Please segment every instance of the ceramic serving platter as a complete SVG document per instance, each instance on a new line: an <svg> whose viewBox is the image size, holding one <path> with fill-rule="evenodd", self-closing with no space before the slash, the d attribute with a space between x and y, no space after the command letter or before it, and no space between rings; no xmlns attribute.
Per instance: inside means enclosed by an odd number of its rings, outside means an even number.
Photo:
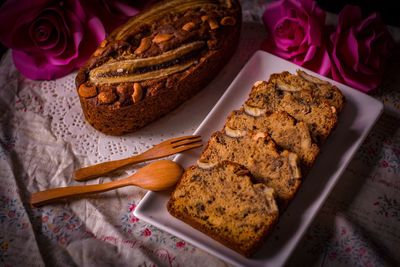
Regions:
<svg viewBox="0 0 400 267"><path fill-rule="evenodd" d="M165 207L171 192L148 192L136 209L134 215L140 219L181 238L231 264L239 266L283 266L302 237L320 208L328 196L383 110L382 103L373 98L347 86L321 76L308 70L302 69L310 74L326 80L335 85L341 90L346 99L346 104L340 115L337 127L323 146L315 164L303 183L300 190L287 209L281 216L278 223L271 234L266 239L264 244L252 258L246 258L217 242L209 237L170 215ZM247 98L253 84L260 80L268 80L270 74L285 71L293 73L302 68L289 62L263 51L257 51L243 68L211 111L198 128L194 134L201 135L205 143L213 132L222 129L228 114L242 105ZM194 164L201 154L201 148L177 156L174 160L184 167Z"/></svg>

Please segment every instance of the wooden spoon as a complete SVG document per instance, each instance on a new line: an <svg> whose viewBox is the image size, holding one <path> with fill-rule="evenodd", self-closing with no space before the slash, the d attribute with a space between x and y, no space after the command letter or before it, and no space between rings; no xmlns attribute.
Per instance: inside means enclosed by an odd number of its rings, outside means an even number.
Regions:
<svg viewBox="0 0 400 267"><path fill-rule="evenodd" d="M97 193L103 192L131 185L154 191L159 191L167 189L175 185L179 178L181 177L183 170L181 166L174 162L169 160L161 160L152 163L140 169L132 175L126 178L102 184L81 186L74 186L51 189L31 194L31 204L34 206L39 206L62 199L70 198Z"/></svg>

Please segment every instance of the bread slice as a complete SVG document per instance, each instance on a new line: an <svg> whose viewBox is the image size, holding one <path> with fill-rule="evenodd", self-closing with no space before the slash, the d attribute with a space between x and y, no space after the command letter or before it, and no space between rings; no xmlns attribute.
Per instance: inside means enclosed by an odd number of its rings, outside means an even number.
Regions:
<svg viewBox="0 0 400 267"><path fill-rule="evenodd" d="M284 149L297 154L301 160L303 173L310 169L319 153L319 148L313 141L310 135L307 125L303 122L298 122L292 117L284 111L263 114L256 117L247 114L242 110L234 110L228 117L223 131L228 135L234 137L246 135L246 132L253 131L267 132L269 135L278 146Z"/></svg>
<svg viewBox="0 0 400 267"><path fill-rule="evenodd" d="M253 184L250 172L241 165L227 161L223 162L209 169L203 169L197 166L192 166L186 170L168 202L167 208L170 214L174 216L245 256L250 256L262 243L263 239L277 221L279 212L274 199L274 190L262 184Z"/></svg>
<svg viewBox="0 0 400 267"><path fill-rule="evenodd" d="M336 125L337 121L337 111L342 109L343 103L343 97L337 88L327 85L315 85L298 76L285 72L279 74L272 74L268 82L260 81L255 83L248 98L243 107L248 114L256 116L269 112L280 111L285 111L297 120L306 123L313 139L318 144L322 144L326 139ZM334 100L329 100L329 92L331 93Z"/></svg>
<svg viewBox="0 0 400 267"><path fill-rule="evenodd" d="M255 178L257 182L263 183L272 188L276 191L277 200L280 207L284 208L294 196L298 189L301 183L301 173L298 167L299 161L296 154L286 151L279 153L274 142L270 139L266 133L255 133L251 132L241 137L231 137L221 132L215 132L211 137L198 162L198 166L206 168L217 164L221 161L226 160L232 161L242 165L249 169L252 174Z"/></svg>
<svg viewBox="0 0 400 267"><path fill-rule="evenodd" d="M344 97L340 90L335 86L326 81L313 76L301 70L297 70L297 75L285 71L281 73L272 74L268 82L276 84L276 87L282 90L290 91L297 98L301 98L305 101L309 103L319 103L324 102L333 107L334 107L338 113L342 110L344 103Z"/></svg>

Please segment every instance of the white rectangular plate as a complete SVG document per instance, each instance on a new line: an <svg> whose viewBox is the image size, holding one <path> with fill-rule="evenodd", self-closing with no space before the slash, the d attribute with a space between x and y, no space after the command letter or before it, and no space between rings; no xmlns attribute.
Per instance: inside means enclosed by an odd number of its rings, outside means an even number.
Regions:
<svg viewBox="0 0 400 267"><path fill-rule="evenodd" d="M310 224L357 150L380 115L383 109L383 104L371 97L346 86L307 70L303 69L309 73L334 84L342 91L346 99L346 104L340 115L337 127L323 146L320 154L314 166L302 185L300 190L287 209L281 216L277 225L264 244L252 258L246 258L224 246L179 220L169 215L166 206L171 192L148 192L136 209L134 215L141 219L154 225L159 228L179 237L233 265L244 266L282 266L288 258ZM253 84L259 80L268 80L270 74L285 71L295 73L300 67L263 51L257 51L237 76L216 105L201 124L194 134L201 135L205 142L213 132L222 129L227 116L232 111L239 108L247 98ZM174 160L185 167L195 164L202 150L198 150L179 155Z"/></svg>

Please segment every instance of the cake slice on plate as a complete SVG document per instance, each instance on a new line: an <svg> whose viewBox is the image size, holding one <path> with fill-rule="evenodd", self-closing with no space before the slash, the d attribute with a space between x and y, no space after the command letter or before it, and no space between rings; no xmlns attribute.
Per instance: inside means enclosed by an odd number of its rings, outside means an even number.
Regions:
<svg viewBox="0 0 400 267"><path fill-rule="evenodd" d="M299 161L296 154L287 151L279 152L275 144L267 134L260 132L250 132L243 136L237 137L231 137L221 132L215 132L211 137L198 162L199 167L208 168L213 166L224 160L232 161L242 165L248 168L257 181L266 185L274 189L276 193L278 203L280 207L284 208L294 196L298 189L301 183L301 175L299 167Z"/></svg>
<svg viewBox="0 0 400 267"><path fill-rule="evenodd" d="M290 74L287 71L279 74L273 74L268 82L264 81L259 81L255 83L247 100L243 106L244 110L249 114L255 116L259 116L268 112L281 111L285 111L297 120L306 123L313 139L318 144L322 144L337 124L337 113L343 108L343 96L339 90L335 87L326 82L302 72L303 76ZM314 78L316 82L309 82Z"/></svg>
<svg viewBox="0 0 400 267"><path fill-rule="evenodd" d="M319 148L313 141L310 135L307 125L303 122L299 122L284 111L262 114L256 117L247 114L242 110L235 110L228 117L224 129L225 133L230 136L241 136L246 134L246 132L253 131L267 132L276 144L281 148L297 154L301 161L304 173L311 168L319 152Z"/></svg>
<svg viewBox="0 0 400 267"><path fill-rule="evenodd" d="M167 207L171 214L234 250L246 256L250 256L262 243L264 238L277 221L279 212L274 197L274 190L261 183L254 184L252 175L246 168L238 164L227 161L224 161L210 168L204 169L197 166L193 166L187 169L169 200Z"/></svg>

